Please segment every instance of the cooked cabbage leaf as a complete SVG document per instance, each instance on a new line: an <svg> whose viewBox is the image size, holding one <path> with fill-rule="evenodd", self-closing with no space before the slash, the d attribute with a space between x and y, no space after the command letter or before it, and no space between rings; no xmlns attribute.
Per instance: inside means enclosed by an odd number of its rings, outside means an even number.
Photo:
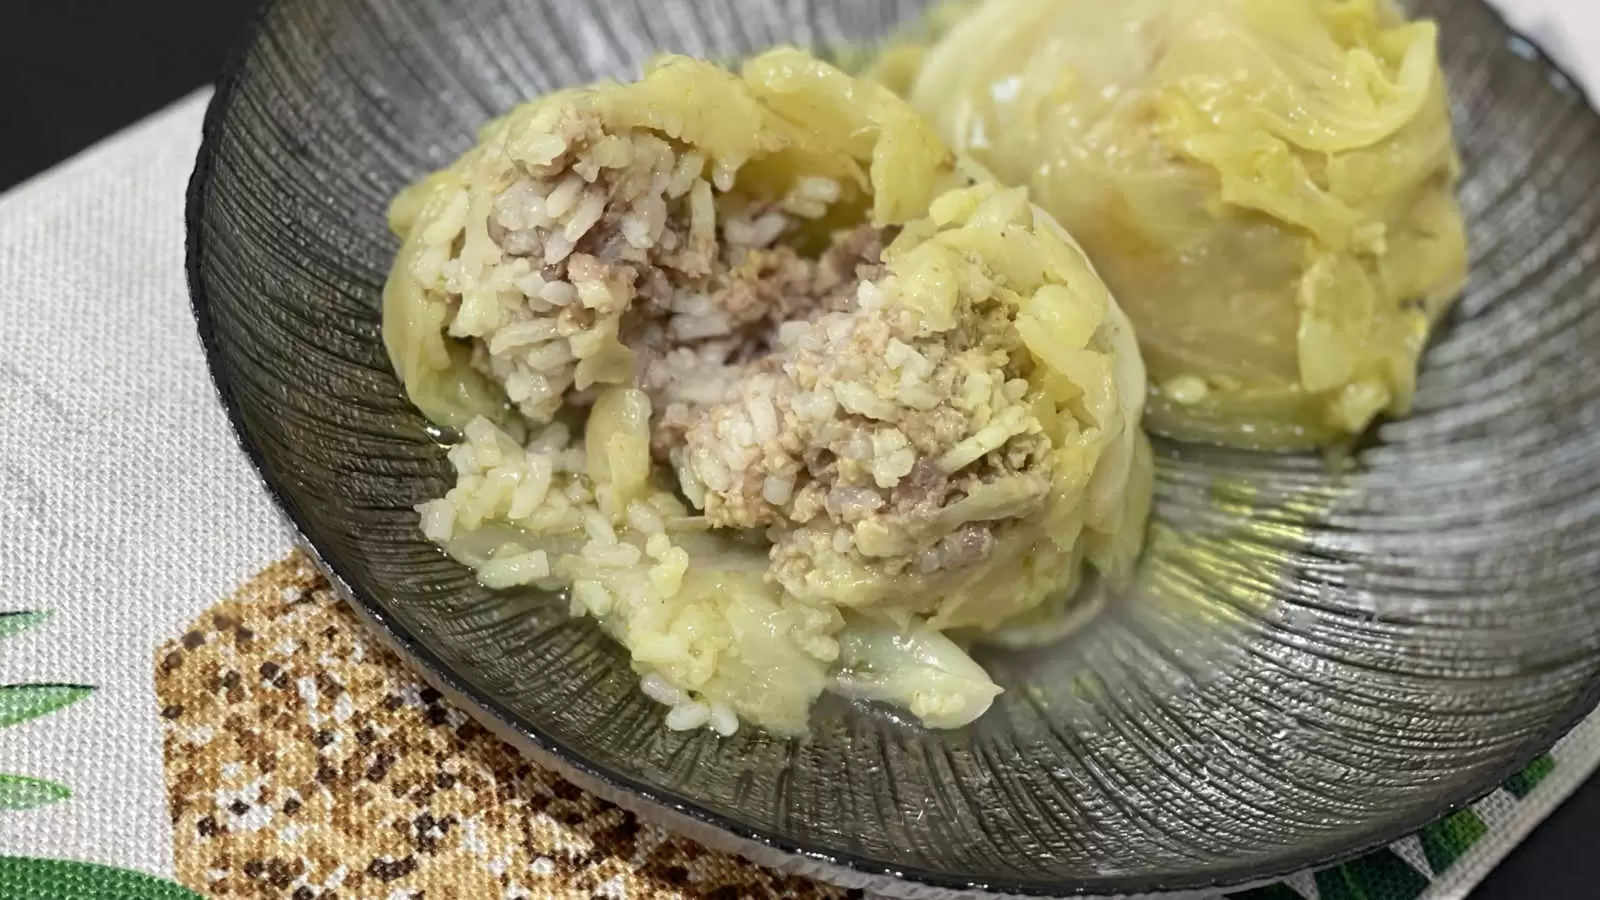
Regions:
<svg viewBox="0 0 1600 900"><path fill-rule="evenodd" d="M1288 447L1329 443L1362 430L1380 413L1405 414L1411 405L1417 361L1428 333L1465 281L1465 231L1452 191L1460 171L1432 22L1406 22L1383 0L992 0L973 7L934 44L917 51L895 46L878 68L885 83L905 86L953 147L976 157L1007 183L1022 184L1079 239L1134 323L1151 375L1150 429L1177 437L1251 446ZM914 56L915 78L903 71Z"/></svg>

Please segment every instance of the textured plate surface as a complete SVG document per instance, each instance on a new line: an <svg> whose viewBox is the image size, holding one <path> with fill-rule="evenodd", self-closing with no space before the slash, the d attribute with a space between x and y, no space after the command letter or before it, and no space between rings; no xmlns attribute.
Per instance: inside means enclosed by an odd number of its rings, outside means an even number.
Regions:
<svg viewBox="0 0 1600 900"><path fill-rule="evenodd" d="M196 314L219 388L247 449L288 513L365 611L436 677L510 731L600 782L779 851L933 885L1045 894L1131 892L1258 880L1388 841L1486 790L1594 706L1600 669L1600 390L1600 123L1574 86L1476 0L1432 0L1416 10L1439 17L1468 173L1463 193L1475 255L1470 290L1427 358L1413 419L1389 425L1338 475L1323 460L1159 446L1158 525L1137 586L1061 647L986 659L1007 692L974 728L934 734L840 702L819 705L810 741L775 740L748 728L732 740L665 732L660 709L640 696L622 650L541 597L490 595L420 538L412 506L445 490L449 466L390 372L379 339L378 292L396 245L384 226L385 204L399 187L465 149L484 118L555 86L632 73L658 47L726 58L781 41L826 44L879 36L921 4L876 0L277 0L216 98L190 198L190 267Z"/></svg>

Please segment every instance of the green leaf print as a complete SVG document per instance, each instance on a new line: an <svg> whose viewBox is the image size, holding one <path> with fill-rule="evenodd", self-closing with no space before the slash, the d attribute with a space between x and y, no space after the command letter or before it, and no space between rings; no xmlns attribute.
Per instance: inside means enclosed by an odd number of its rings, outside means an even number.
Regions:
<svg viewBox="0 0 1600 900"><path fill-rule="evenodd" d="M51 614L47 611L24 611L22 612L10 612L0 613L0 639L4 639L20 633L48 619Z"/></svg>
<svg viewBox="0 0 1600 900"><path fill-rule="evenodd" d="M1556 761L1547 753L1536 758L1523 770L1507 779L1503 784L1504 788L1520 800L1526 797L1556 769Z"/></svg>
<svg viewBox="0 0 1600 900"><path fill-rule="evenodd" d="M49 714L87 697L95 689L90 686L54 684L15 684L0 686L0 727L15 725Z"/></svg>
<svg viewBox="0 0 1600 900"><path fill-rule="evenodd" d="M1426 827L1417 835L1428 863L1435 875L1441 875L1446 871L1488 832L1487 826L1475 811L1469 808L1457 812Z"/></svg>
<svg viewBox="0 0 1600 900"><path fill-rule="evenodd" d="M17 775L0 774L0 811L13 811L29 809L68 798L71 794L70 789L54 782Z"/></svg>
<svg viewBox="0 0 1600 900"><path fill-rule="evenodd" d="M1429 887L1430 879L1415 869L1396 853L1388 849L1381 849L1367 854L1348 863L1316 872L1314 878L1321 900L1413 900Z"/></svg>
<svg viewBox="0 0 1600 900"><path fill-rule="evenodd" d="M0 897L18 900L204 900L201 896L174 883L139 873L94 864L16 857L0 857Z"/></svg>
<svg viewBox="0 0 1600 900"><path fill-rule="evenodd" d="M0 728L20 724L49 714L84 699L95 690L92 686L63 684L14 684L0 686ZM0 812L25 810L66 799L72 795L69 788L51 781L14 774L0 774ZM49 611L0 612L0 639L11 637L43 622L50 617ZM0 899L14 896L0 891Z"/></svg>
<svg viewBox="0 0 1600 900"><path fill-rule="evenodd" d="M56 860L0 856L0 897L4 900L204 900L201 896L177 884L140 873L93 864ZM39 718L85 698L95 689L91 686L56 684L17 684L0 686L0 728ZM0 811L25 810L71 797L70 788L54 782L15 774L0 774ZM48 619L49 612L0 612L0 639L11 637Z"/></svg>

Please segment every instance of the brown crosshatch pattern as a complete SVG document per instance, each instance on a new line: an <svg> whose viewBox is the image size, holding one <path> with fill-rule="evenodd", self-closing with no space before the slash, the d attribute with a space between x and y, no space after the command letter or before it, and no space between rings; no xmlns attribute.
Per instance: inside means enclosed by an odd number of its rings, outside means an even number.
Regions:
<svg viewBox="0 0 1600 900"><path fill-rule="evenodd" d="M835 900L851 893L775 873L662 832L531 763L446 702L365 632L303 555L294 555L264 570L233 597L212 608L156 654L156 684L165 731L165 763L177 872L182 883L207 896L437 900L491 898L615 898L619 900L773 898Z"/></svg>

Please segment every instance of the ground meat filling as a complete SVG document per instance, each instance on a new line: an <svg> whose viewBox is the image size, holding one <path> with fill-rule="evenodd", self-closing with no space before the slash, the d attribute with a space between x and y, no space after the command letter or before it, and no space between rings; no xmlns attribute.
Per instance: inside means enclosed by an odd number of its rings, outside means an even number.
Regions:
<svg viewBox="0 0 1600 900"><path fill-rule="evenodd" d="M473 342L473 364L503 386L513 405L533 423L549 422L566 403L586 403L595 384L637 384L652 398L652 453L675 471L684 494L713 527L764 529L773 543L771 577L796 595L804 595L810 573L843 561L886 575L933 573L983 562L1008 522L1040 510L1050 493L1049 440L1037 430L1020 361L1027 358L999 300L964 303L951 326L935 331L906 305L894 303L897 286L879 260L893 233L865 226L836 233L815 257L796 250L842 193L838 182L800 177L788 195L776 200L741 194L736 172L652 131L607 132L596 119L568 112L540 139L542 165L519 164L517 178L494 199L485 234L503 258L489 287L453 298L450 334Z"/></svg>
<svg viewBox="0 0 1600 900"><path fill-rule="evenodd" d="M693 423L712 406L732 400L741 378L766 377L776 372L775 339L784 322L805 322L825 313L851 309L860 280L882 274L878 261L886 239L883 231L866 226L834 235L827 250L817 259L809 259L788 245L743 245L725 239L707 292L688 295L668 293L634 309L624 320L623 341L640 356L639 384L650 394L657 410L652 445L658 459L669 463ZM797 232L804 224L785 215L785 233Z"/></svg>
<svg viewBox="0 0 1600 900"><path fill-rule="evenodd" d="M1031 416L1029 386L1015 362L1025 357L1012 329L992 319L1009 314L999 302L961 310L954 327L935 333L912 311L891 301L896 284L881 280L859 280L851 308L780 324L772 354L747 366L732 380L733 395L691 411L683 445L672 453L683 483L712 526L766 529L773 542L773 578L794 594L807 596L809 573L842 560L884 575L929 574L985 561L1008 522L1037 512L1049 497L1051 447Z"/></svg>

